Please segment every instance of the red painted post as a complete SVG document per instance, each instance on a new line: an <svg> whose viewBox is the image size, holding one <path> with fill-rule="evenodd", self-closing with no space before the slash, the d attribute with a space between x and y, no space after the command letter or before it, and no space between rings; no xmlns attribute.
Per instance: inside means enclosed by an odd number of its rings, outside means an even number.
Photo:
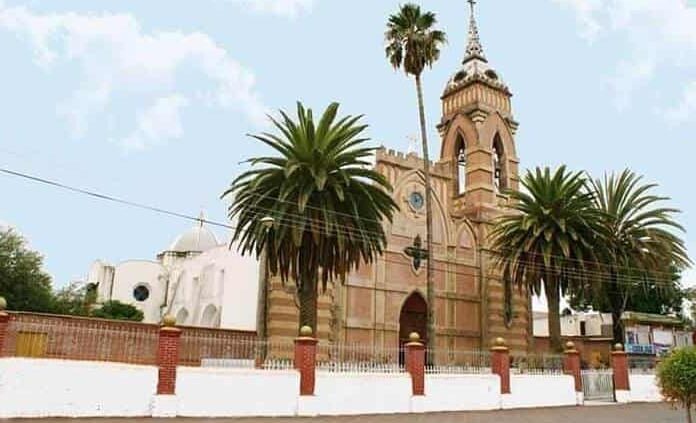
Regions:
<svg viewBox="0 0 696 423"><path fill-rule="evenodd" d="M9 320L10 316L5 311L7 305L6 300L2 297L0 297L0 357L4 356L4 347L8 324L9 326Z"/></svg>
<svg viewBox="0 0 696 423"><path fill-rule="evenodd" d="M510 385L510 363L509 350L504 339L499 337L494 341L494 345L491 349L491 363L492 373L499 375L501 382L501 394L508 394L511 392Z"/></svg>
<svg viewBox="0 0 696 423"><path fill-rule="evenodd" d="M181 330L175 327L176 319L171 316L165 316L163 319L163 325L160 329L159 333L158 352L158 374L157 395L175 395L176 391L176 380L177 368L179 357L179 350Z"/></svg>
<svg viewBox="0 0 696 423"><path fill-rule="evenodd" d="M418 333L414 332L409 335L410 342L405 345L406 349L405 363L407 372L411 375L412 385L412 396L425 396L425 348L424 344L420 342L420 337Z"/></svg>
<svg viewBox="0 0 696 423"><path fill-rule="evenodd" d="M575 392L583 392L583 388L581 374L581 364L579 351L575 348L575 344L572 342L567 342L565 351L564 352L564 360L563 367L565 373L574 377L575 383Z"/></svg>
<svg viewBox="0 0 696 423"><path fill-rule="evenodd" d="M611 363L613 371L614 383L614 387L616 391L626 391L630 390L628 366L628 360L627 355L623 348L623 344L616 344L611 355Z"/></svg>
<svg viewBox="0 0 696 423"><path fill-rule="evenodd" d="M303 326L300 330L300 336L295 340L294 366L300 373L300 396L314 396L316 377L316 348L318 341L313 335L312 329L308 326Z"/></svg>

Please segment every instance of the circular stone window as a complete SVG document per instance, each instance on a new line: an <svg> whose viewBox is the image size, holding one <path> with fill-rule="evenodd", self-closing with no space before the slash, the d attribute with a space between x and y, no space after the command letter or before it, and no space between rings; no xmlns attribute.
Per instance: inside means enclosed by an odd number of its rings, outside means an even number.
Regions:
<svg viewBox="0 0 696 423"><path fill-rule="evenodd" d="M133 296L135 300L139 302L143 302L147 300L149 297L150 293L148 288L144 285L139 285L134 288L133 292Z"/></svg>
<svg viewBox="0 0 696 423"><path fill-rule="evenodd" d="M424 199L423 195L419 192L414 192L410 194L409 199L409 205L415 210L419 210L423 208L424 204Z"/></svg>

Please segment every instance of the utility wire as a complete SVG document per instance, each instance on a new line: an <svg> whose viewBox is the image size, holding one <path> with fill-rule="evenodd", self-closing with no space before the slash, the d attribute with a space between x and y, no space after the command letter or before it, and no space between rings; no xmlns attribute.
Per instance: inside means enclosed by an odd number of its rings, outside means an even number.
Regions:
<svg viewBox="0 0 696 423"><path fill-rule="evenodd" d="M0 173L33 181L99 199L171 216L233 230L238 228L235 226L157 207L124 199L90 190L79 188L52 180L0 167ZM360 238L371 231L362 231L357 228L351 228L334 225L327 231L325 225L306 216L292 213L285 213L290 216L279 218L276 222L279 226L296 227L301 223L325 234L357 234ZM611 282L618 285L632 286L638 283L645 283L647 279L637 276L619 276L619 280L613 281L603 273L594 271L584 271L570 267L563 270L563 275L581 278L592 278L596 281ZM473 273L451 270L433 269L437 272L444 272L457 275L476 277L482 276L477 270ZM544 269L535 261L523 260L517 262L527 264L528 269L539 271ZM275 210L269 208L257 207L254 215L260 217L266 216ZM442 263L464 266L467 264L454 261L436 260ZM500 252L480 251L481 253L498 256ZM651 280L656 285L670 285L670 283ZM397 261L388 260L385 256L385 260L395 264L411 265ZM503 280L503 278L488 274L487 278L492 279ZM671 273L661 272L661 273L668 274L671 279ZM640 269L632 268L634 270L640 271ZM347 216L354 216L343 213Z"/></svg>
<svg viewBox="0 0 696 423"><path fill-rule="evenodd" d="M309 225L310 229L329 235L333 233L354 238L361 238L381 241L384 235L383 233L360 228L332 225L331 232L326 230L326 226L315 222L312 218L305 215L285 210L282 217L276 217L277 221L289 226ZM115 202L190 220L201 221L211 225L234 230L237 228L228 224L204 219L138 203L66 185L61 183L15 171L3 169L3 172L56 186L62 188ZM597 261L589 261L550 254L549 258L568 263L576 263L583 266L589 263L594 267L603 267L611 270L616 269L645 273L640 269L625 265L619 265L612 263L604 263ZM336 216L345 216L353 219L354 215L334 210L328 210L307 204L305 209L314 210ZM516 252L513 248L501 248L496 251L483 249L480 253L492 256L494 260L506 252ZM286 199L275 198L259 193L252 193L248 196L262 197L296 207L297 203ZM264 212L268 215L277 214L275 209L255 206L251 208L257 210L256 216ZM650 271L651 275L656 276L662 275L666 279L672 279L673 273L664 271ZM0 147L0 151L18 157L28 157L26 155ZM605 275L600 271L584 270L584 275ZM362 221L381 224L385 223L379 220L361 217ZM538 263L531 260L517 260L517 262L533 266ZM643 282L643 278L639 276L630 276L629 278L635 281ZM534 252L527 252L527 256L538 257L544 257Z"/></svg>

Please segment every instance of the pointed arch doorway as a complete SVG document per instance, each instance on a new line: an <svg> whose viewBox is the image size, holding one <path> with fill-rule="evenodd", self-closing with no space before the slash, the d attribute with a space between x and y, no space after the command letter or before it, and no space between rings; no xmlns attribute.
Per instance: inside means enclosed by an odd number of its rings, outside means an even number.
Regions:
<svg viewBox="0 0 696 423"><path fill-rule="evenodd" d="M421 341L427 345L427 303L421 294L417 292L413 292L406 300L403 304L400 312L399 323L399 364L404 365L404 345L409 342L409 335L413 332L419 333Z"/></svg>

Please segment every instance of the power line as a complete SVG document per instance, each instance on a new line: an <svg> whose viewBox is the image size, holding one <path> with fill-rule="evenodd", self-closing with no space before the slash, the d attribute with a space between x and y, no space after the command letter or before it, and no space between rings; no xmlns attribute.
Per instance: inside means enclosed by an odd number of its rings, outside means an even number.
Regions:
<svg viewBox="0 0 696 423"><path fill-rule="evenodd" d="M325 226L314 222L309 216L285 210L282 217L275 217L281 225L290 226L309 225L310 229L318 230L327 235L335 234L379 241L383 239L384 233L362 228L332 225L333 232L327 231ZM205 223L216 226L234 230L237 228L225 223L216 222L143 204L121 199L111 196L66 185L61 183L15 171L3 169L4 172L66 189L119 203L174 216ZM621 269L631 271L645 272L643 270L627 265L618 265L614 263L603 263L595 260L590 261L555 255L550 255L547 257L564 262L576 263L583 265L589 263L594 267L602 267L610 269ZM353 215L335 210L328 210L307 204L305 208L311 210L316 210L326 214L356 218ZM261 193L250 193L249 196L256 197L263 197L279 202L296 206L296 202L265 195ZM505 252L516 252L510 248L502 248L496 251L490 250L480 252L496 257ZM254 206L257 216L263 212L267 214L275 214L276 210L266 207ZM672 273L664 271L650 271L651 275L655 276L662 275L666 278L672 278ZM0 147L0 151L19 157L27 157L27 155L8 150ZM375 223L383 225L385 221L361 217L362 221ZM584 275L604 275L601 271L584 270ZM534 260L519 260L516 262L535 266ZM644 281L640 276L630 276L635 281ZM540 254L533 252L524 253L531 256L540 256Z"/></svg>
<svg viewBox="0 0 696 423"><path fill-rule="evenodd" d="M153 206L119 198L113 196L71 186L58 182L27 174L3 168L0 168L0 172L10 175L22 178L52 186L100 199L159 213L193 221L206 223L215 226L224 227L230 229L235 229L235 227L225 224L181 213L168 210Z"/></svg>
<svg viewBox="0 0 696 423"><path fill-rule="evenodd" d="M90 190L76 187L52 180L0 167L0 172L9 175L22 178L99 199L171 216L233 230L239 229L235 226L194 216L124 199ZM364 238L366 233L372 232L366 230L362 231L357 228L350 228L333 225L333 231L327 231L324 225L311 219L306 216L293 213L285 213L290 216L277 219L276 224L288 227L296 227L301 223L326 234L334 233L339 234L352 233ZM570 267L563 270L564 275L581 278L591 277L596 281L611 282L617 285L631 286L635 283L645 283L646 279L636 276L622 276L618 280L612 281L602 272L583 271ZM481 276L480 272L469 273L453 270L434 269L434 271L466 276L477 277ZM256 210L252 216L262 217L275 210L258 206L252 209ZM539 271L544 269L536 261L520 260L519 263L527 264L529 269ZM467 265L456 261L436 260L441 263L456 265ZM491 279L503 280L502 277L495 277L489 274L484 276ZM666 283L652 280L654 284L667 286L670 282ZM395 264L411 265L411 264L390 260ZM485 254L496 254L496 252L480 251ZM385 261L389 260L385 256ZM667 272L657 272L667 274ZM631 268L635 270L641 269Z"/></svg>

